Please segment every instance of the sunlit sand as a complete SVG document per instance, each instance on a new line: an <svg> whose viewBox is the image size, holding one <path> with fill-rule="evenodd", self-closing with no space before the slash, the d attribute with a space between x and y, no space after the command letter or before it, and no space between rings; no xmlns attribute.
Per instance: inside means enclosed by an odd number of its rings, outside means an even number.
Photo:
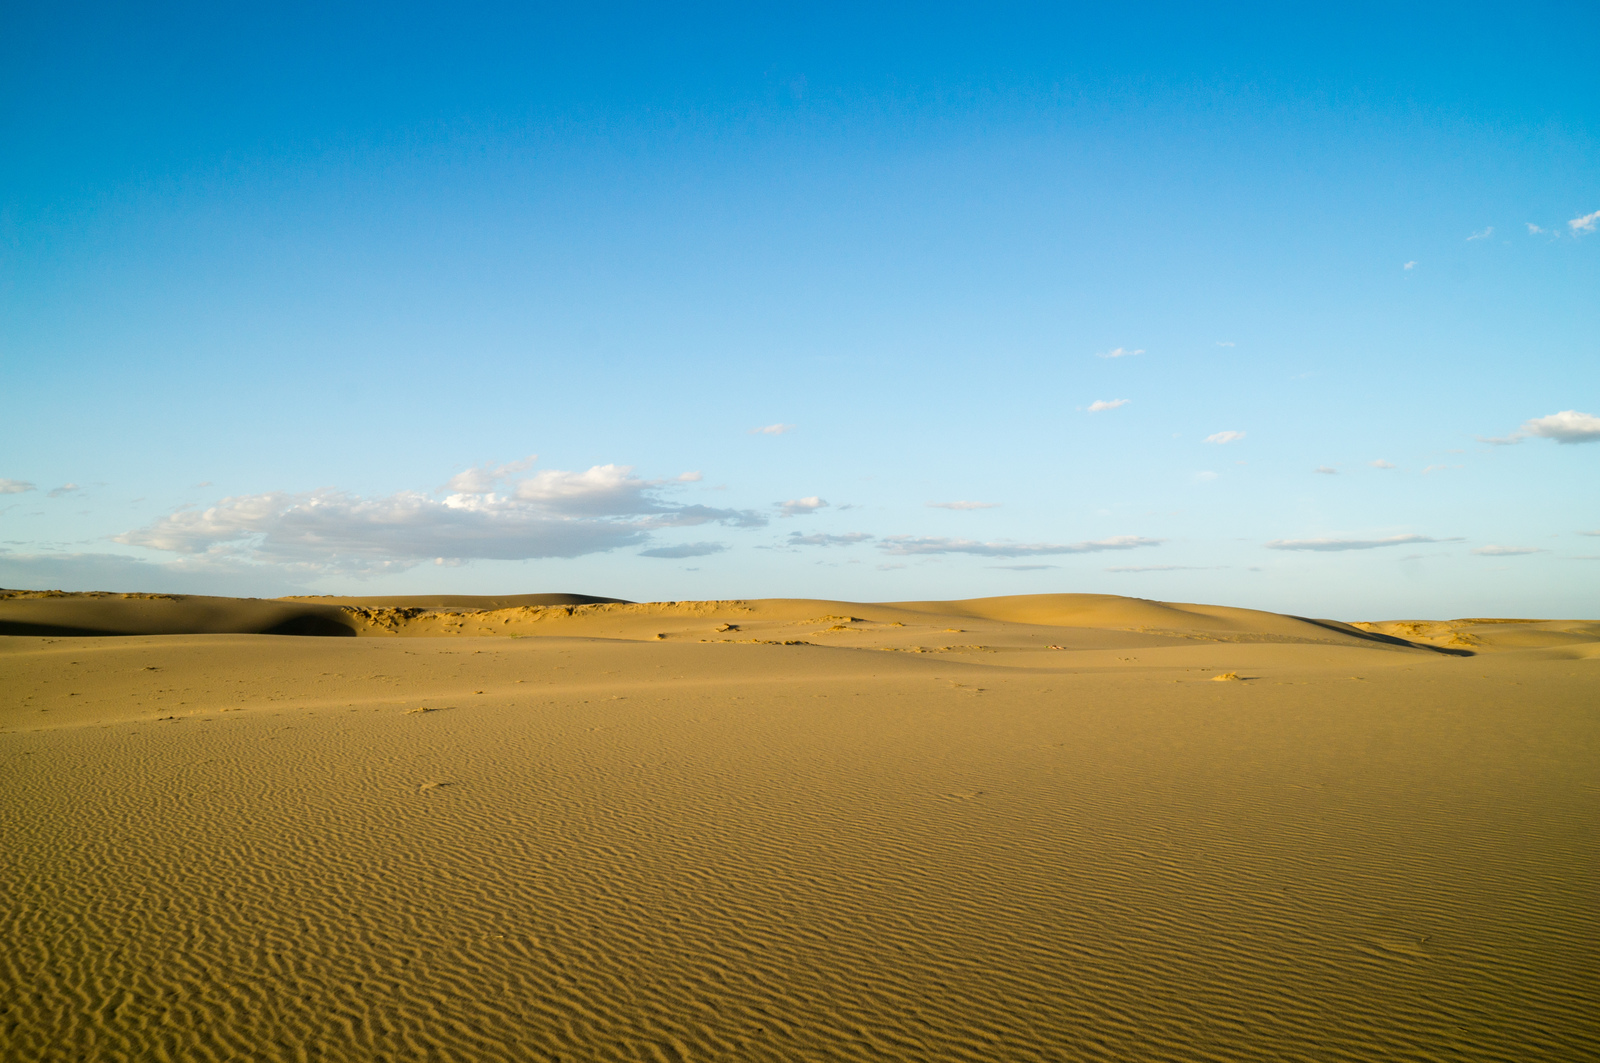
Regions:
<svg viewBox="0 0 1600 1063"><path fill-rule="evenodd" d="M883 604L788 599L632 604L570 596L270 600L0 592L0 943L0 1052L5 1060L1130 1060L1580 1060L1600 1053L1600 621L1481 619L1352 623L1085 594Z"/></svg>

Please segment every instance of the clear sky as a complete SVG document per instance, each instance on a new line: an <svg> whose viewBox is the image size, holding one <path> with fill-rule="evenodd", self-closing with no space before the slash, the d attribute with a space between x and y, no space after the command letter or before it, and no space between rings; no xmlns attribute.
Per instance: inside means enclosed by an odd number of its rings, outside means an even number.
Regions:
<svg viewBox="0 0 1600 1063"><path fill-rule="evenodd" d="M7 4L0 23L0 586L251 594L577 591L636 599L785 596L894 600L1085 590L1337 617L1600 614L1600 7L1540 5L1025 5L528 7Z"/></svg>

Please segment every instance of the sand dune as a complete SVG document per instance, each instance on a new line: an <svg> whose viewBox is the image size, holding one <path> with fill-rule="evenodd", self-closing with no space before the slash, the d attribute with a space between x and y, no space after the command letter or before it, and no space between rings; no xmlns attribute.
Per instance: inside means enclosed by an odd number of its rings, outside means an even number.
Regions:
<svg viewBox="0 0 1600 1063"><path fill-rule="evenodd" d="M877 604L797 600L635 603L570 596L248 600L0 591L0 883L0 1059L1097 1060L1570 1060L1600 1058L1600 711L1600 622L1573 620L1334 621L1085 594Z"/></svg>

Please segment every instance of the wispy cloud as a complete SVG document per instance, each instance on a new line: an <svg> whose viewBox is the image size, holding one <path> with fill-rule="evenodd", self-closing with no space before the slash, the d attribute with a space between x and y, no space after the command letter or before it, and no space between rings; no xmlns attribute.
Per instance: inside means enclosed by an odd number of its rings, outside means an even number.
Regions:
<svg viewBox="0 0 1600 1063"><path fill-rule="evenodd" d="M1265 544L1266 548L1276 550L1333 552L1341 551L1374 549L1407 544L1457 542L1460 538L1436 538L1415 534L1408 534L1376 539L1319 538L1286 540L1275 540Z"/></svg>
<svg viewBox="0 0 1600 1063"><path fill-rule="evenodd" d="M1097 357L1111 359L1141 355L1146 352L1142 349L1126 349L1121 347L1117 347L1105 352L1097 352Z"/></svg>
<svg viewBox="0 0 1600 1063"><path fill-rule="evenodd" d="M1130 400L1126 399L1116 399L1114 400L1097 400L1091 403L1087 408L1089 413L1095 413L1107 410L1115 409L1128 404Z"/></svg>
<svg viewBox="0 0 1600 1063"><path fill-rule="evenodd" d="M729 548L725 544L713 542L699 542L641 550L638 556L667 559L680 559L707 556L725 551Z"/></svg>
<svg viewBox="0 0 1600 1063"><path fill-rule="evenodd" d="M793 424L778 423L749 429L747 434L779 435L784 434L795 429L797 426Z"/></svg>
<svg viewBox="0 0 1600 1063"><path fill-rule="evenodd" d="M1394 464L1382 458L1373 460L1369 463L1370 467L1381 469L1394 469L1398 467Z"/></svg>
<svg viewBox="0 0 1600 1063"><path fill-rule="evenodd" d="M875 538L871 534L860 532L841 533L837 534L821 533L806 535L795 532L789 535L785 545L794 546L814 546L825 547L854 545Z"/></svg>
<svg viewBox="0 0 1600 1063"><path fill-rule="evenodd" d="M1402 268L1407 271L1411 271L1418 265L1418 261L1412 260L1404 263Z"/></svg>
<svg viewBox="0 0 1600 1063"><path fill-rule="evenodd" d="M1017 571L1022 572L1048 570L1058 569L1060 566L1048 564L1021 564L1017 565L1001 565L987 566L991 569Z"/></svg>
<svg viewBox="0 0 1600 1063"><path fill-rule="evenodd" d="M1065 544L1043 543L987 542L958 538L901 536L888 536L880 545L880 549L892 554L907 555L963 554L993 557L1017 557L1088 553L1158 546L1166 540L1129 536L1118 536L1100 540Z"/></svg>
<svg viewBox="0 0 1600 1063"><path fill-rule="evenodd" d="M1245 438L1246 433L1241 431L1227 430L1217 432L1205 437L1204 442L1211 444L1227 444Z"/></svg>
<svg viewBox="0 0 1600 1063"><path fill-rule="evenodd" d="M1319 466L1312 470L1315 474L1332 475L1337 475L1339 471L1335 468L1323 465L1325 466Z"/></svg>
<svg viewBox="0 0 1600 1063"><path fill-rule="evenodd" d="M1568 221L1569 230L1574 235L1594 232L1600 223L1600 209L1590 214L1574 218Z"/></svg>
<svg viewBox="0 0 1600 1063"><path fill-rule="evenodd" d="M0 494L14 494L32 491L36 489L35 485L31 482L0 478Z"/></svg>
<svg viewBox="0 0 1600 1063"><path fill-rule="evenodd" d="M404 570L426 560L455 561L474 559L517 560L576 556L644 544L653 530L715 523L743 527L763 526L767 519L754 512L675 504L661 497L663 482L637 478L629 466L603 465L581 472L549 470L518 478L526 462L486 466L454 476L447 488L458 488L441 499L415 490L370 499L334 489L228 497L205 509L183 509L116 538L116 542L189 556L281 565L300 570L369 573Z"/></svg>
<svg viewBox="0 0 1600 1063"><path fill-rule="evenodd" d="M1421 472L1425 475L1440 471L1459 469L1465 467L1460 464L1433 464L1424 467Z"/></svg>
<svg viewBox="0 0 1600 1063"><path fill-rule="evenodd" d="M980 510L999 507L1000 503L992 503L961 500L946 502L927 502L926 507L962 511Z"/></svg>
<svg viewBox="0 0 1600 1063"><path fill-rule="evenodd" d="M1468 242L1486 239L1492 236L1495 230L1493 226L1489 226L1482 230L1473 233L1466 238Z"/></svg>
<svg viewBox="0 0 1600 1063"><path fill-rule="evenodd" d="M1579 531L1577 534L1585 536L1600 537L1600 529L1590 530Z"/></svg>
<svg viewBox="0 0 1600 1063"><path fill-rule="evenodd" d="M1528 222L1526 226L1529 235L1537 235L1542 234L1559 235L1539 226L1534 223Z"/></svg>
<svg viewBox="0 0 1600 1063"><path fill-rule="evenodd" d="M789 517L812 514L821 509L828 507L829 503L817 496L810 496L805 498L793 499L773 504L780 510L783 517Z"/></svg>
<svg viewBox="0 0 1600 1063"><path fill-rule="evenodd" d="M1482 547L1472 549L1470 552L1475 555L1484 556L1512 556L1532 554L1543 552L1540 548L1520 546L1494 545L1487 545Z"/></svg>
<svg viewBox="0 0 1600 1063"><path fill-rule="evenodd" d="M82 490L79 484L69 482L58 487L48 492L48 496L53 499Z"/></svg>

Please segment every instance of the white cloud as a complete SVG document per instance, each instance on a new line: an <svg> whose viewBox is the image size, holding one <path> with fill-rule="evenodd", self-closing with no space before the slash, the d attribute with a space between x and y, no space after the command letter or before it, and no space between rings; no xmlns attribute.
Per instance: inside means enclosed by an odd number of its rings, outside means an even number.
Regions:
<svg viewBox="0 0 1600 1063"><path fill-rule="evenodd" d="M58 487L48 492L48 497L55 498L82 490L79 484L69 482Z"/></svg>
<svg viewBox="0 0 1600 1063"><path fill-rule="evenodd" d="M961 500L947 502L932 502L926 503L926 507L963 511L979 510L993 508L997 508L1001 504Z"/></svg>
<svg viewBox="0 0 1600 1063"><path fill-rule="evenodd" d="M1347 539L1323 538L1292 540L1275 540L1265 544L1267 549L1305 551L1340 551L1373 549L1406 544L1454 542L1462 540L1455 538L1441 539L1413 534L1376 539Z"/></svg>
<svg viewBox="0 0 1600 1063"><path fill-rule="evenodd" d="M1418 261L1412 260L1403 264L1403 269L1407 271L1413 270L1418 265Z"/></svg>
<svg viewBox="0 0 1600 1063"><path fill-rule="evenodd" d="M1489 226L1482 230L1474 233L1465 238L1469 242L1484 239L1491 237L1495 230L1493 226Z"/></svg>
<svg viewBox="0 0 1600 1063"><path fill-rule="evenodd" d="M781 435L793 430L798 426L791 424L777 423L769 425L750 429L747 434Z"/></svg>
<svg viewBox="0 0 1600 1063"><path fill-rule="evenodd" d="M1398 467L1394 464L1382 458L1373 460L1369 463L1370 467L1381 469L1394 469Z"/></svg>
<svg viewBox="0 0 1600 1063"><path fill-rule="evenodd" d="M699 542L641 550L638 556L669 559L680 559L707 556L725 551L729 548L724 544L713 542Z"/></svg>
<svg viewBox="0 0 1600 1063"><path fill-rule="evenodd" d="M1157 546L1166 540L1129 536L1120 536L1099 540L1069 544L988 542L957 538L902 536L887 536L879 547L886 552L899 555L965 554L993 557L1017 557L1098 552Z"/></svg>
<svg viewBox="0 0 1600 1063"><path fill-rule="evenodd" d="M1314 473L1326 475L1338 475L1338 470L1332 467L1323 465L1318 467L1313 470Z"/></svg>
<svg viewBox="0 0 1600 1063"><path fill-rule="evenodd" d="M1567 223L1572 234L1575 235L1594 232L1600 223L1600 209L1592 213L1572 219Z"/></svg>
<svg viewBox="0 0 1600 1063"><path fill-rule="evenodd" d="M1544 552L1539 548L1519 546L1487 545L1470 551L1473 555L1486 556L1510 556L1523 555Z"/></svg>
<svg viewBox="0 0 1600 1063"><path fill-rule="evenodd" d="M1109 351L1097 353L1096 357L1111 359L1141 355L1146 352L1142 349L1134 349L1130 350L1121 347L1117 347Z"/></svg>
<svg viewBox="0 0 1600 1063"><path fill-rule="evenodd" d="M12 494L28 492L36 489L34 483L10 479L0 479L0 494Z"/></svg>
<svg viewBox="0 0 1600 1063"><path fill-rule="evenodd" d="M826 501L817 496L811 496L773 504L781 510L781 516L790 517L813 513L829 505Z"/></svg>
<svg viewBox="0 0 1600 1063"><path fill-rule="evenodd" d="M792 546L849 546L875 538L871 534L859 532L836 534L821 533L806 535L795 532L789 535L786 544Z"/></svg>
<svg viewBox="0 0 1600 1063"><path fill-rule="evenodd" d="M1500 437L1486 437L1480 436L1474 437L1480 442L1497 446L1519 445L1525 437L1520 433L1514 433Z"/></svg>
<svg viewBox="0 0 1600 1063"><path fill-rule="evenodd" d="M748 527L766 524L765 518L752 512L670 504L659 496L660 482L637 478L629 466L603 465L578 473L547 469L527 478L511 478L525 463L479 468L452 477L451 486L459 489L441 499L413 490L371 499L332 489L298 493L278 492L225 498L207 509L183 509L115 539L121 543L190 556L283 565L310 571L382 572L403 570L423 561L483 559L515 560L577 556L645 543L653 529L717 523Z"/></svg>
<svg viewBox="0 0 1600 1063"><path fill-rule="evenodd" d="M1126 399L1118 399L1114 400L1097 400L1090 404L1087 412L1094 413L1106 410L1115 409L1128 404L1130 400Z"/></svg>
<svg viewBox="0 0 1600 1063"><path fill-rule="evenodd" d="M537 461L537 455L530 455L524 458L497 466L489 463L467 469L451 477L440 491L455 494L488 494L493 492L497 484L516 474L529 468Z"/></svg>
<svg viewBox="0 0 1600 1063"><path fill-rule="evenodd" d="M1535 235L1549 233L1550 231L1528 221L1526 224L1528 235Z"/></svg>
<svg viewBox="0 0 1600 1063"><path fill-rule="evenodd" d="M1578 534L1583 536L1600 537L1600 529L1595 530L1578 531Z"/></svg>
<svg viewBox="0 0 1600 1063"><path fill-rule="evenodd" d="M1226 430L1217 432L1205 437L1204 442L1212 444L1226 444L1246 437L1246 433L1241 431Z"/></svg>
<svg viewBox="0 0 1600 1063"><path fill-rule="evenodd" d="M1520 434L1553 439L1560 444L1574 444L1600 441L1600 417L1568 409L1545 417L1527 421L1520 430Z"/></svg>
<svg viewBox="0 0 1600 1063"><path fill-rule="evenodd" d="M691 471L680 474L676 479L678 482L687 483L693 483L700 482L704 479L702 473L698 471Z"/></svg>

